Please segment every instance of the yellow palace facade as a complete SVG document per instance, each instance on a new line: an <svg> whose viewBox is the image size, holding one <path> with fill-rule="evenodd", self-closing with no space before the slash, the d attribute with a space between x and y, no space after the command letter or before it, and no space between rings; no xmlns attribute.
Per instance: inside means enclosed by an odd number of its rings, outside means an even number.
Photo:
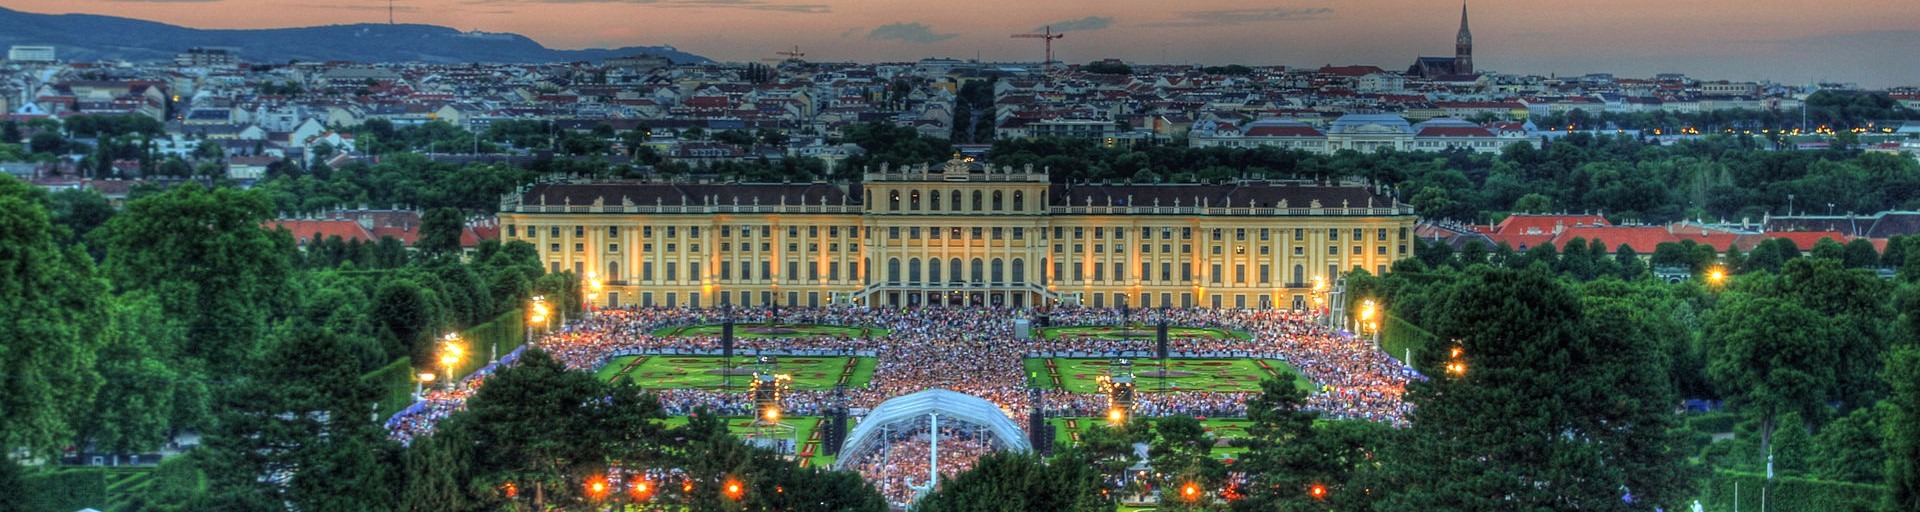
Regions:
<svg viewBox="0 0 1920 512"><path fill-rule="evenodd" d="M503 240L533 243L550 271L592 275L605 285L591 301L600 306L734 306L860 304L883 306L942 305L1034 306L1055 301L1101 307L1305 308L1315 282L1355 267L1381 273L1396 259L1411 256L1413 209L1363 186L1289 182L1218 185L1052 185L1045 172L999 168L957 159L934 168L924 165L867 172L862 184L704 184L619 181L543 183L502 199Z"/></svg>

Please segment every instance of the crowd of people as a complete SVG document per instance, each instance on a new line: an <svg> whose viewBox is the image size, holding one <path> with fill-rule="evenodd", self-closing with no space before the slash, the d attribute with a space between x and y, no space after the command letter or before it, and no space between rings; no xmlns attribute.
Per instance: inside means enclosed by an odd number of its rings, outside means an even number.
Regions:
<svg viewBox="0 0 1920 512"><path fill-rule="evenodd" d="M883 438L884 444L843 466L858 472L876 487L890 503L902 507L912 502L932 478L931 473L933 442L924 431L913 435ZM969 470L977 460L992 449L994 441L970 431L942 427L938 445L941 480Z"/></svg>
<svg viewBox="0 0 1920 512"><path fill-rule="evenodd" d="M842 398L853 411L870 409L886 399L928 389L943 388L989 400L1015 419L1025 418L1031 407L1022 359L1030 355L1075 354L1085 357L1135 357L1156 350L1152 337L1125 339L1079 337L1050 340L1016 337L1012 319L1027 317L1029 312L1000 308L961 308L739 308L727 309L639 308L601 310L540 337L535 344L572 370L593 371L622 355L720 353L720 336L654 336L663 327L713 324L729 319L741 324L794 323L873 327L886 330L879 336L736 337L735 354L817 352L873 354L878 360L869 386L844 389L838 398L833 391L791 391L782 397L788 415L814 415ZM1249 339L1227 336L1174 336L1168 350L1180 356L1248 357L1286 361L1316 386L1308 399L1309 406L1332 418L1365 419L1401 425L1410 407L1401 399L1406 383L1419 376L1365 340L1316 325L1314 315L1294 312L1195 309L1130 311L1070 308L1049 311L1052 325L1151 325L1163 318L1173 326L1218 328L1249 333ZM1244 416L1248 392L1185 391L1172 393L1139 392L1135 415L1181 414L1211 417ZM477 383L467 382L452 391L435 393L387 423L393 437L404 442L431 431L435 422L460 408ZM668 414L687 414L703 408L723 414L744 415L753 410L744 385L727 392L715 389L656 389ZM1043 414L1051 416L1104 416L1108 406L1106 395L1053 389L1042 392Z"/></svg>

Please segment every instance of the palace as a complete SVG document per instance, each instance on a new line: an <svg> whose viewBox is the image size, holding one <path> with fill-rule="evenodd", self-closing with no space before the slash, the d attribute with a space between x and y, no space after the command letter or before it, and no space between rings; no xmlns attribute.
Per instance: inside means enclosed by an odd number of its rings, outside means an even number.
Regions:
<svg viewBox="0 0 1920 512"><path fill-rule="evenodd" d="M1413 208L1364 185L1299 182L1250 182L1222 185L1071 185L1050 183L1046 171L999 169L958 157L937 168L923 165L867 172L862 184L703 184L621 181L542 183L503 198L500 216L505 241L532 242L551 271L594 275L606 285L595 305L689 306L866 304L892 306L944 304L1031 306L1057 301L1103 307L1305 308L1315 282L1356 267L1378 273L1410 253Z"/></svg>

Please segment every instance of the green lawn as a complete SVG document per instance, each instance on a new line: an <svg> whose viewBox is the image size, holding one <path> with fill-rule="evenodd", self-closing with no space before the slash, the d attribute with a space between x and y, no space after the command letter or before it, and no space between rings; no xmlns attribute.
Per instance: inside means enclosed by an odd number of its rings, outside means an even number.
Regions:
<svg viewBox="0 0 1920 512"><path fill-rule="evenodd" d="M735 324L735 336L741 338L795 338L818 337L883 337L889 333L889 329L869 327L851 327L805 324ZM699 325L663 328L653 331L652 336L720 336L723 329L722 325L716 324Z"/></svg>
<svg viewBox="0 0 1920 512"><path fill-rule="evenodd" d="M1271 373L1260 366L1260 361L1252 359L1169 359L1167 368L1172 374L1165 379L1168 392L1192 391L1258 392L1261 381L1272 377ZM1077 393L1099 393L1097 378L1106 374L1110 360L1098 358L1053 358L1066 391ZM1158 370L1157 359L1135 359L1134 369L1137 389L1144 392L1156 392L1160 391L1161 378L1144 374ZM1040 387L1052 387L1043 358L1026 360L1024 364L1030 374L1038 372ZM1295 387L1311 392L1316 387L1295 371ZM1282 361L1264 360L1273 370L1280 371L1292 368Z"/></svg>
<svg viewBox="0 0 1920 512"><path fill-rule="evenodd" d="M1088 326L1050 327L1041 329L1040 334L1044 339L1053 340L1063 337L1072 338L1116 339L1140 339L1149 340L1156 337L1156 326L1145 324L1135 324L1130 326ZM1183 327L1169 327L1169 337L1174 338L1201 338L1251 340L1251 334L1246 332L1209 328Z"/></svg>
<svg viewBox="0 0 1920 512"><path fill-rule="evenodd" d="M625 371L625 378L644 388L661 389L720 388L725 384L723 375L709 372L721 368L721 356L652 355L618 357L596 372L596 377L608 382ZM793 375L792 390L830 390L839 382L842 375L847 374L846 386L856 388L869 386L877 360L869 358L785 356L779 359L778 373ZM751 375L732 375L732 386L743 390L750 384ZM735 356L734 361L735 367L751 367L756 358L745 356ZM849 374L846 368L850 360L854 365ZM632 364L642 357L646 358L637 365Z"/></svg>
<svg viewBox="0 0 1920 512"><path fill-rule="evenodd" d="M813 437L815 432L823 422L824 418L808 416L783 418L782 423L795 427L799 442L798 451L805 452L811 447L814 455L806 458L810 466L829 467L834 463L836 457L822 455L824 450ZM737 436L744 438L750 437L757 432L750 417L727 417L729 430ZM664 419L664 425L669 428L682 426L688 423L688 418L683 416L675 416ZM848 429L852 428L854 423L850 421Z"/></svg>
<svg viewBox="0 0 1920 512"><path fill-rule="evenodd" d="M1074 445L1074 433L1083 434L1096 426L1106 424L1103 418L1077 417L1075 418L1054 418L1047 421L1055 427L1056 447L1064 447ZM1246 437L1245 429L1250 423L1247 419L1209 419L1201 420L1203 427L1207 429L1212 436L1219 439L1229 439ZM1211 452L1216 458L1235 456L1245 452L1245 448L1216 445Z"/></svg>

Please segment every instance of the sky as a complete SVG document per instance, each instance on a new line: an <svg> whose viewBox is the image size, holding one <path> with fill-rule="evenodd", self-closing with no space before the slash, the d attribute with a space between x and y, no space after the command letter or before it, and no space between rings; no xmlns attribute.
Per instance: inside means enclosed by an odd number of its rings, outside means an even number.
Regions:
<svg viewBox="0 0 1920 512"><path fill-rule="evenodd" d="M525 35L555 49L664 45L723 61L755 61L798 46L808 60L875 62L941 57L998 61L1039 61L1044 54L1042 40L1008 37L1050 26L1067 36L1053 42L1056 60L1077 63L1112 57L1130 62L1315 66L1365 64L1403 70L1418 55L1450 56L1461 7L1457 0L393 0L395 21ZM1920 84L1920 0L1474 0L1470 6L1476 67L1483 71L1570 75L1605 72L1628 78L1678 71L1702 79L1853 82L1872 87ZM89 13L138 18L198 28L270 28L388 21L388 0L6 0L7 8L38 13Z"/></svg>

